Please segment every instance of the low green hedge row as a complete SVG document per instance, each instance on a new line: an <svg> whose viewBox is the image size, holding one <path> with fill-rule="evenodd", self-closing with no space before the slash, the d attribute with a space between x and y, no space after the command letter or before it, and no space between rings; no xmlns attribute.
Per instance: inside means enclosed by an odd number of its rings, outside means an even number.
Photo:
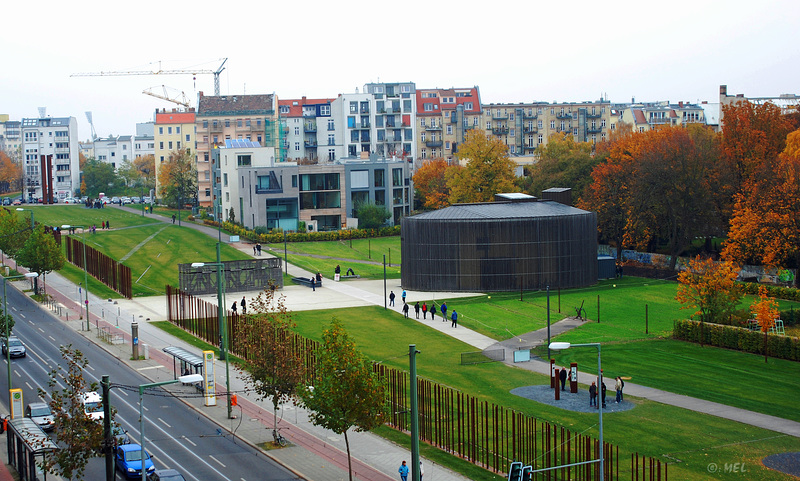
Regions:
<svg viewBox="0 0 800 481"><path fill-rule="evenodd" d="M378 229L346 229L335 231L301 233L293 232L288 232L286 238L288 242L299 242L330 241L356 239L395 236L400 234L400 226L395 226L391 227L385 227ZM237 235L252 242L269 243L280 243L284 241L284 236L282 231L278 231L270 233L259 234L238 224L227 222L223 222L222 227L233 235ZM218 222L208 219L204 219L204 224L217 227L219 226Z"/></svg>
<svg viewBox="0 0 800 481"><path fill-rule="evenodd" d="M703 323L702 330L700 321L688 320L675 320L673 330L673 338L691 342L700 343L702 337L703 344L756 354L764 354L764 334L760 331L753 331L743 328L717 324ZM771 357L796 361L800 361L800 339L793 337L781 336L771 334L767 336L767 354Z"/></svg>
<svg viewBox="0 0 800 481"><path fill-rule="evenodd" d="M747 282L737 283L745 294L758 295L758 291L760 286L766 287L768 296L773 298L797 301L800 301L800 289L778 286Z"/></svg>

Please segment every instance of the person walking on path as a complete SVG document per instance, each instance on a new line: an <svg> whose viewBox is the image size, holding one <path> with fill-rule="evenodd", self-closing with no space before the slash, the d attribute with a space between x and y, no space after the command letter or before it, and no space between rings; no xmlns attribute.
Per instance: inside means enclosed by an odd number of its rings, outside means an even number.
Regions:
<svg viewBox="0 0 800 481"><path fill-rule="evenodd" d="M621 377L617 376L616 379L615 385L616 397L616 403L620 403L621 402L623 398L622 391L624 386L624 382L622 381Z"/></svg>
<svg viewBox="0 0 800 481"><path fill-rule="evenodd" d="M234 314L238 313L237 312L237 303L238 302L234 301L232 306L231 308Z"/></svg>
<svg viewBox="0 0 800 481"><path fill-rule="evenodd" d="M403 460L401 466L400 466L398 471L400 475L401 481L407 481L408 474L409 472L409 468L407 465L405 460Z"/></svg>
<svg viewBox="0 0 800 481"><path fill-rule="evenodd" d="M419 318L420 306L418 301L417 301L414 307L416 318L417 319Z"/></svg>
<svg viewBox="0 0 800 481"><path fill-rule="evenodd" d="M424 302L422 306L423 320L427 319L427 304Z"/></svg>
<svg viewBox="0 0 800 481"><path fill-rule="evenodd" d="M175 224L176 220L176 216L174 213L172 216L172 223Z"/></svg>
<svg viewBox="0 0 800 481"><path fill-rule="evenodd" d="M260 242L256 244L257 254L259 256L261 256L262 248Z"/></svg>
<svg viewBox="0 0 800 481"><path fill-rule="evenodd" d="M589 394L590 398L589 402L589 406L592 407L592 406L597 407L597 390L596 383L594 382L593 381L589 389Z"/></svg>
<svg viewBox="0 0 800 481"><path fill-rule="evenodd" d="M102 221L101 224L101 229L104 230L105 228L105 221Z"/></svg>
<svg viewBox="0 0 800 481"><path fill-rule="evenodd" d="M401 297L402 297L402 300L405 304L406 300L407 294L405 289L403 289Z"/></svg>
<svg viewBox="0 0 800 481"><path fill-rule="evenodd" d="M423 479L424 471L422 460L419 461L419 465L420 481L424 480Z"/></svg>
<svg viewBox="0 0 800 481"><path fill-rule="evenodd" d="M393 291L390 291L389 298L389 306L394 306L395 304L394 302L396 297ZM337 267L338 269L338 266Z"/></svg>
<svg viewBox="0 0 800 481"><path fill-rule="evenodd" d="M404 314L404 315L407 319L408 317L409 308L407 303L404 303L402 310Z"/></svg>
<svg viewBox="0 0 800 481"><path fill-rule="evenodd" d="M256 256L257 250L257 248L255 244L253 246L253 255Z"/></svg>
<svg viewBox="0 0 800 481"><path fill-rule="evenodd" d="M243 315L246 314L246 302L245 297L244 295L240 303L240 304L242 308L242 313Z"/></svg>
<svg viewBox="0 0 800 481"><path fill-rule="evenodd" d="M565 392L565 385L567 377L567 372L566 368L562 368L559 373L559 377L561 384L561 390Z"/></svg>
<svg viewBox="0 0 800 481"><path fill-rule="evenodd" d="M601 385L601 389L602 395L601 394L602 400L602 407L606 408L606 393L607 389L605 384L604 381Z"/></svg>
<svg viewBox="0 0 800 481"><path fill-rule="evenodd" d="M106 225L106 229L110 229L110 221L106 220L105 225Z"/></svg>
<svg viewBox="0 0 800 481"><path fill-rule="evenodd" d="M447 318L447 307L446 303L443 302L440 309L442 317L443 322L446 322Z"/></svg>
<svg viewBox="0 0 800 481"><path fill-rule="evenodd" d="M312 291L315 292L316 284L316 280L315 276L312 276L311 279L311 283Z"/></svg>
<svg viewBox="0 0 800 481"><path fill-rule="evenodd" d="M436 309L435 303L432 302L432 304L430 308L430 312L433 320L435 319Z"/></svg>
<svg viewBox="0 0 800 481"><path fill-rule="evenodd" d="M452 312L451 317L451 322L452 320L451 327L456 328L457 328L458 320L458 316L456 311L455 308Z"/></svg>

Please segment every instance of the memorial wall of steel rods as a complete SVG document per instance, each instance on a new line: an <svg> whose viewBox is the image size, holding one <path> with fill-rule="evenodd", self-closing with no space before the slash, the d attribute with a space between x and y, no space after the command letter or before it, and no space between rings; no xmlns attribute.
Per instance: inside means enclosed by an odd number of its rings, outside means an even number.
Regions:
<svg viewBox="0 0 800 481"><path fill-rule="evenodd" d="M511 461L520 461L539 469L581 462L589 462L583 465L560 468L537 474L534 480L574 480L587 481L599 479L599 464L590 462L599 457L599 441L589 436L483 400L423 378L417 378L420 440L496 473L507 473ZM216 306L167 285L168 320L214 345L219 345L217 310ZM410 378L408 372L373 362L373 370L381 379L386 395L387 425L405 432L410 431ZM630 464L620 458L619 447L606 442L604 446L605 472L604 480L632 479L667 480L667 465L658 459L634 453L630 453ZM309 380L313 379L318 342L294 334L293 347L306 366ZM242 353L236 336L238 323L245 322L247 317L227 311L231 354L244 358L253 353Z"/></svg>
<svg viewBox="0 0 800 481"><path fill-rule="evenodd" d="M223 262L224 284L224 291L228 293L259 290L267 288L272 284L277 288L283 288L282 259L278 258L264 258L258 259ZM208 294L217 293L217 268L214 264L196 268L188 264L179 264L179 285L181 290L191 294Z"/></svg>
<svg viewBox="0 0 800 481"><path fill-rule="evenodd" d="M89 275L94 277L112 289L129 299L132 299L132 277L130 268L91 247L85 246L86 258L86 269ZM83 259L84 247L82 242L70 236L66 236L66 257L69 262L82 269L84 268L84 263Z"/></svg>
<svg viewBox="0 0 800 481"><path fill-rule="evenodd" d="M402 220L402 286L406 289L429 291L462 291L479 292L529 290L552 288L571 288L591 285L597 282L597 230L595 213L585 211L583 214L559 215L528 218L492 219L432 219L409 217Z"/></svg>

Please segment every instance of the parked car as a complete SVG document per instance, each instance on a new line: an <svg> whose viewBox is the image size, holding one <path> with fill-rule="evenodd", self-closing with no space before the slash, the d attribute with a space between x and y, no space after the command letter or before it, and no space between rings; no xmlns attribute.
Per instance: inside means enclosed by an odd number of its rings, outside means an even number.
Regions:
<svg viewBox="0 0 800 481"><path fill-rule="evenodd" d="M79 200L71 197L67 197L62 201L66 204L74 204L79 203Z"/></svg>
<svg viewBox="0 0 800 481"><path fill-rule="evenodd" d="M25 202L23 198L18 198L13 200L12 204L16 206L16 205L20 205Z"/></svg>
<svg viewBox="0 0 800 481"><path fill-rule="evenodd" d="M163 470L157 470L148 476L148 481L185 481L185 479L180 473L173 469L167 469Z"/></svg>
<svg viewBox="0 0 800 481"><path fill-rule="evenodd" d="M103 400L99 393L93 391L89 392L83 393L82 398L85 412L87 416L96 421L102 421L104 418L104 411Z"/></svg>
<svg viewBox="0 0 800 481"><path fill-rule="evenodd" d="M126 196L124 196L120 198L120 204L123 205L130 204L131 202L131 198Z"/></svg>
<svg viewBox="0 0 800 481"><path fill-rule="evenodd" d="M125 444L117 447L115 451L115 463L117 468L124 473L127 478L138 478L142 477L141 468L142 470L142 450L140 445L136 444ZM145 460L145 469L148 475L156 470L155 469L149 454L145 452L144 458Z"/></svg>
<svg viewBox="0 0 800 481"><path fill-rule="evenodd" d="M114 204L120 204L121 202L120 198L116 196L113 196L111 199L111 203Z"/></svg>
<svg viewBox="0 0 800 481"><path fill-rule="evenodd" d="M142 202L145 203L151 203L151 199L150 196L143 196L142 198Z"/></svg>
<svg viewBox="0 0 800 481"><path fill-rule="evenodd" d="M10 357L25 357L27 353L24 345L20 339L14 336L10 336L7 340L4 337L2 340L2 352L5 356L10 350Z"/></svg>
<svg viewBox="0 0 800 481"><path fill-rule="evenodd" d="M55 427L53 415L48 403L38 402L28 404L25 412L25 416L31 419L45 431L50 431Z"/></svg>
<svg viewBox="0 0 800 481"><path fill-rule="evenodd" d="M115 421L111 421L111 434L115 441L115 447L123 445L130 444L131 440L127 432L120 424Z"/></svg>
<svg viewBox="0 0 800 481"><path fill-rule="evenodd" d="M6 206L11 205L12 201L12 199L8 197L7 197L3 199L3 205Z"/></svg>

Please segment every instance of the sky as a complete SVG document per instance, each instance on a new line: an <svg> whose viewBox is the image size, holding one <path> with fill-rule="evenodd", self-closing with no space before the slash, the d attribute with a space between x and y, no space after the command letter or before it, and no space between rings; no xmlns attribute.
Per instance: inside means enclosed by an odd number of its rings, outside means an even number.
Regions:
<svg viewBox="0 0 800 481"><path fill-rule="evenodd" d="M221 95L276 93L280 99L332 97L361 90L366 82L415 82L418 88L480 87L481 103L524 102L574 102L607 99L612 102L649 101L718 102L719 85L727 84L729 93L753 97L800 93L799 2L795 0L677 0L657 2L621 0L602 2L596 0L460 2L407 0L391 2L343 0L337 2L311 0L280 2L230 1L221 3L151 0L120 2L41 0L34 9L24 2L10 2L2 8L3 65L0 69L0 112L15 120L38 117L38 107L46 107L48 117L76 117L81 141L92 137L85 113L90 110L98 136L135 134L135 123L152 121L156 109L178 106L142 93L144 89L168 87L171 92L183 92L196 107L198 91L213 95L213 75L70 76L75 73L110 71L155 71L159 69L216 70L228 58L220 78Z"/></svg>

